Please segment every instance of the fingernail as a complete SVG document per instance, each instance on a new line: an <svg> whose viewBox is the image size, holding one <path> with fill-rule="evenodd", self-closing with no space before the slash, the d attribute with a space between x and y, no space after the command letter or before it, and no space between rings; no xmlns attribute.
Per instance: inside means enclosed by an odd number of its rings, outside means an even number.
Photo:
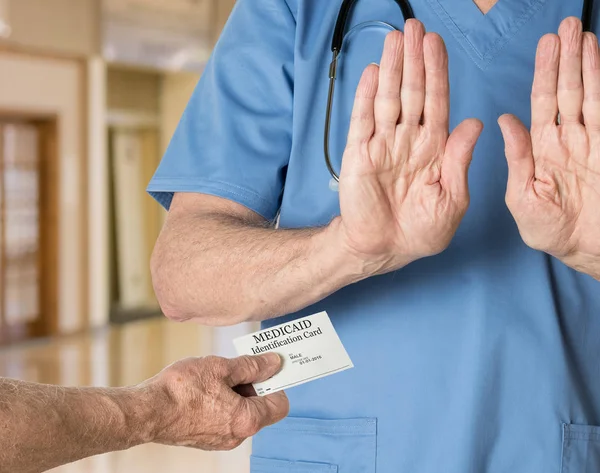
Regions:
<svg viewBox="0 0 600 473"><path fill-rule="evenodd" d="M263 355L265 360L270 367L277 367L281 365L281 358L276 352L275 354L274 352Z"/></svg>

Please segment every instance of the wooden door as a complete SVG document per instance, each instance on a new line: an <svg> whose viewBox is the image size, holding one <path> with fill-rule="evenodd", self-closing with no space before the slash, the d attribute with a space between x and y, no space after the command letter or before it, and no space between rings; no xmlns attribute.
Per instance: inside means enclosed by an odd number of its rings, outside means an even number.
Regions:
<svg viewBox="0 0 600 473"><path fill-rule="evenodd" d="M43 179L50 176L46 166L49 156L45 154L47 142L47 127L38 123L0 121L0 344L23 339L51 334L55 315L52 299L48 297L50 287L54 287L53 268L44 265L53 261L48 239L52 233L52 217L47 210L53 199L44 200L45 190L51 188Z"/></svg>

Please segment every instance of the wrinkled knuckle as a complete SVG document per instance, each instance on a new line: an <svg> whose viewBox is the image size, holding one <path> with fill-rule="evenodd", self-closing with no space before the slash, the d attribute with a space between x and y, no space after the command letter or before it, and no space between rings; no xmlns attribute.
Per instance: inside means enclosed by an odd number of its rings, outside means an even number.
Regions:
<svg viewBox="0 0 600 473"><path fill-rule="evenodd" d="M194 362L197 360L193 359L183 359L185 360L180 360L170 365L166 370L171 376L179 377L194 370L195 368Z"/></svg>
<svg viewBox="0 0 600 473"><path fill-rule="evenodd" d="M227 374L228 370L228 365L227 360L219 357L213 356L205 357L205 361L211 373L218 377L223 377Z"/></svg>
<svg viewBox="0 0 600 473"><path fill-rule="evenodd" d="M586 102L591 102L596 103L600 102L600 91L592 91L588 88L586 88L585 91L585 95L584 97Z"/></svg>
<svg viewBox="0 0 600 473"><path fill-rule="evenodd" d="M361 125L369 122L371 116L369 111L359 111L361 112L356 112L352 115L351 120L354 124L356 124Z"/></svg>
<svg viewBox="0 0 600 473"><path fill-rule="evenodd" d="M253 436L260 431L260 421L253 417L249 417L240 423L239 430L239 436L245 439Z"/></svg>
<svg viewBox="0 0 600 473"><path fill-rule="evenodd" d="M557 95L556 92L554 92L537 88L533 89L531 95L531 99L535 101L540 101L555 100Z"/></svg>
<svg viewBox="0 0 600 473"><path fill-rule="evenodd" d="M560 88L559 93L562 92L563 94L583 91L583 82L577 78L577 79L566 80Z"/></svg>
<svg viewBox="0 0 600 473"><path fill-rule="evenodd" d="M600 134L600 123L594 123L586 122L585 124L586 128L588 131L594 134ZM598 119L598 122L600 122L600 119Z"/></svg>
<svg viewBox="0 0 600 473"><path fill-rule="evenodd" d="M404 111L401 118L401 122L404 124L408 125L415 126L420 124L422 119L422 115L423 114Z"/></svg>
<svg viewBox="0 0 600 473"><path fill-rule="evenodd" d="M203 360L205 363L210 364L216 363L219 359L218 357L213 355L210 355L205 357L204 356Z"/></svg>
<svg viewBox="0 0 600 473"><path fill-rule="evenodd" d="M377 95L375 100L376 104L385 104L391 101L399 101L401 97L400 96L400 91L384 90L380 90Z"/></svg>
<svg viewBox="0 0 600 473"><path fill-rule="evenodd" d="M249 372L256 373L261 371L261 365L259 359L255 357L249 356L245 356L243 357L244 369Z"/></svg>
<svg viewBox="0 0 600 473"><path fill-rule="evenodd" d="M425 88L424 83L417 81L407 81L402 84L400 94L404 103L411 97L417 94L419 95L425 92Z"/></svg>
<svg viewBox="0 0 600 473"><path fill-rule="evenodd" d="M426 98L433 101L441 101L446 99L448 95L448 89L444 86L436 89L427 89L425 93Z"/></svg>

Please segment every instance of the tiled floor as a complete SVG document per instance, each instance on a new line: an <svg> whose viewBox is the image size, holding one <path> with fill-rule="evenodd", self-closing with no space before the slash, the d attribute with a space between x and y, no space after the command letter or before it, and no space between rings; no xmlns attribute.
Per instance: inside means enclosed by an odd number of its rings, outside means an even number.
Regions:
<svg viewBox="0 0 600 473"><path fill-rule="evenodd" d="M118 386L135 384L155 374L170 363L182 358L215 354L228 357L235 356L231 343L232 339L255 328L251 326L239 326L234 328L210 329L191 324L177 324L159 318L104 330L90 334L0 350L0 376L44 383L78 386L88 385L105 386ZM149 445L138 447L125 452L113 453L89 459L53 470L54 473L248 473L250 446L248 442L233 452L209 453L188 449Z"/></svg>

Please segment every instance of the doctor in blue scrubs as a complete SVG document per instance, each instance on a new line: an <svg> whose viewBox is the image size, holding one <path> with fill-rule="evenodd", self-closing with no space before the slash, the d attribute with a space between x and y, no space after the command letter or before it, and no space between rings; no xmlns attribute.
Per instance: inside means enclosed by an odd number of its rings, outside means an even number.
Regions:
<svg viewBox="0 0 600 473"><path fill-rule="evenodd" d="M600 59L597 38L581 26L581 0L499 0L485 15L472 0L409 0L416 20L406 21L397 1L383 0L358 1L348 13L332 99L326 163L324 156L324 133L328 104L332 36L340 10L341 0L238 0L233 12L148 191L170 212L151 261L155 288L166 316L179 321L192 320L214 326L261 320L267 327L326 309L356 368L289 390L291 416L253 438L252 473L600 473ZM600 26L600 15L592 11L590 29Z"/></svg>

